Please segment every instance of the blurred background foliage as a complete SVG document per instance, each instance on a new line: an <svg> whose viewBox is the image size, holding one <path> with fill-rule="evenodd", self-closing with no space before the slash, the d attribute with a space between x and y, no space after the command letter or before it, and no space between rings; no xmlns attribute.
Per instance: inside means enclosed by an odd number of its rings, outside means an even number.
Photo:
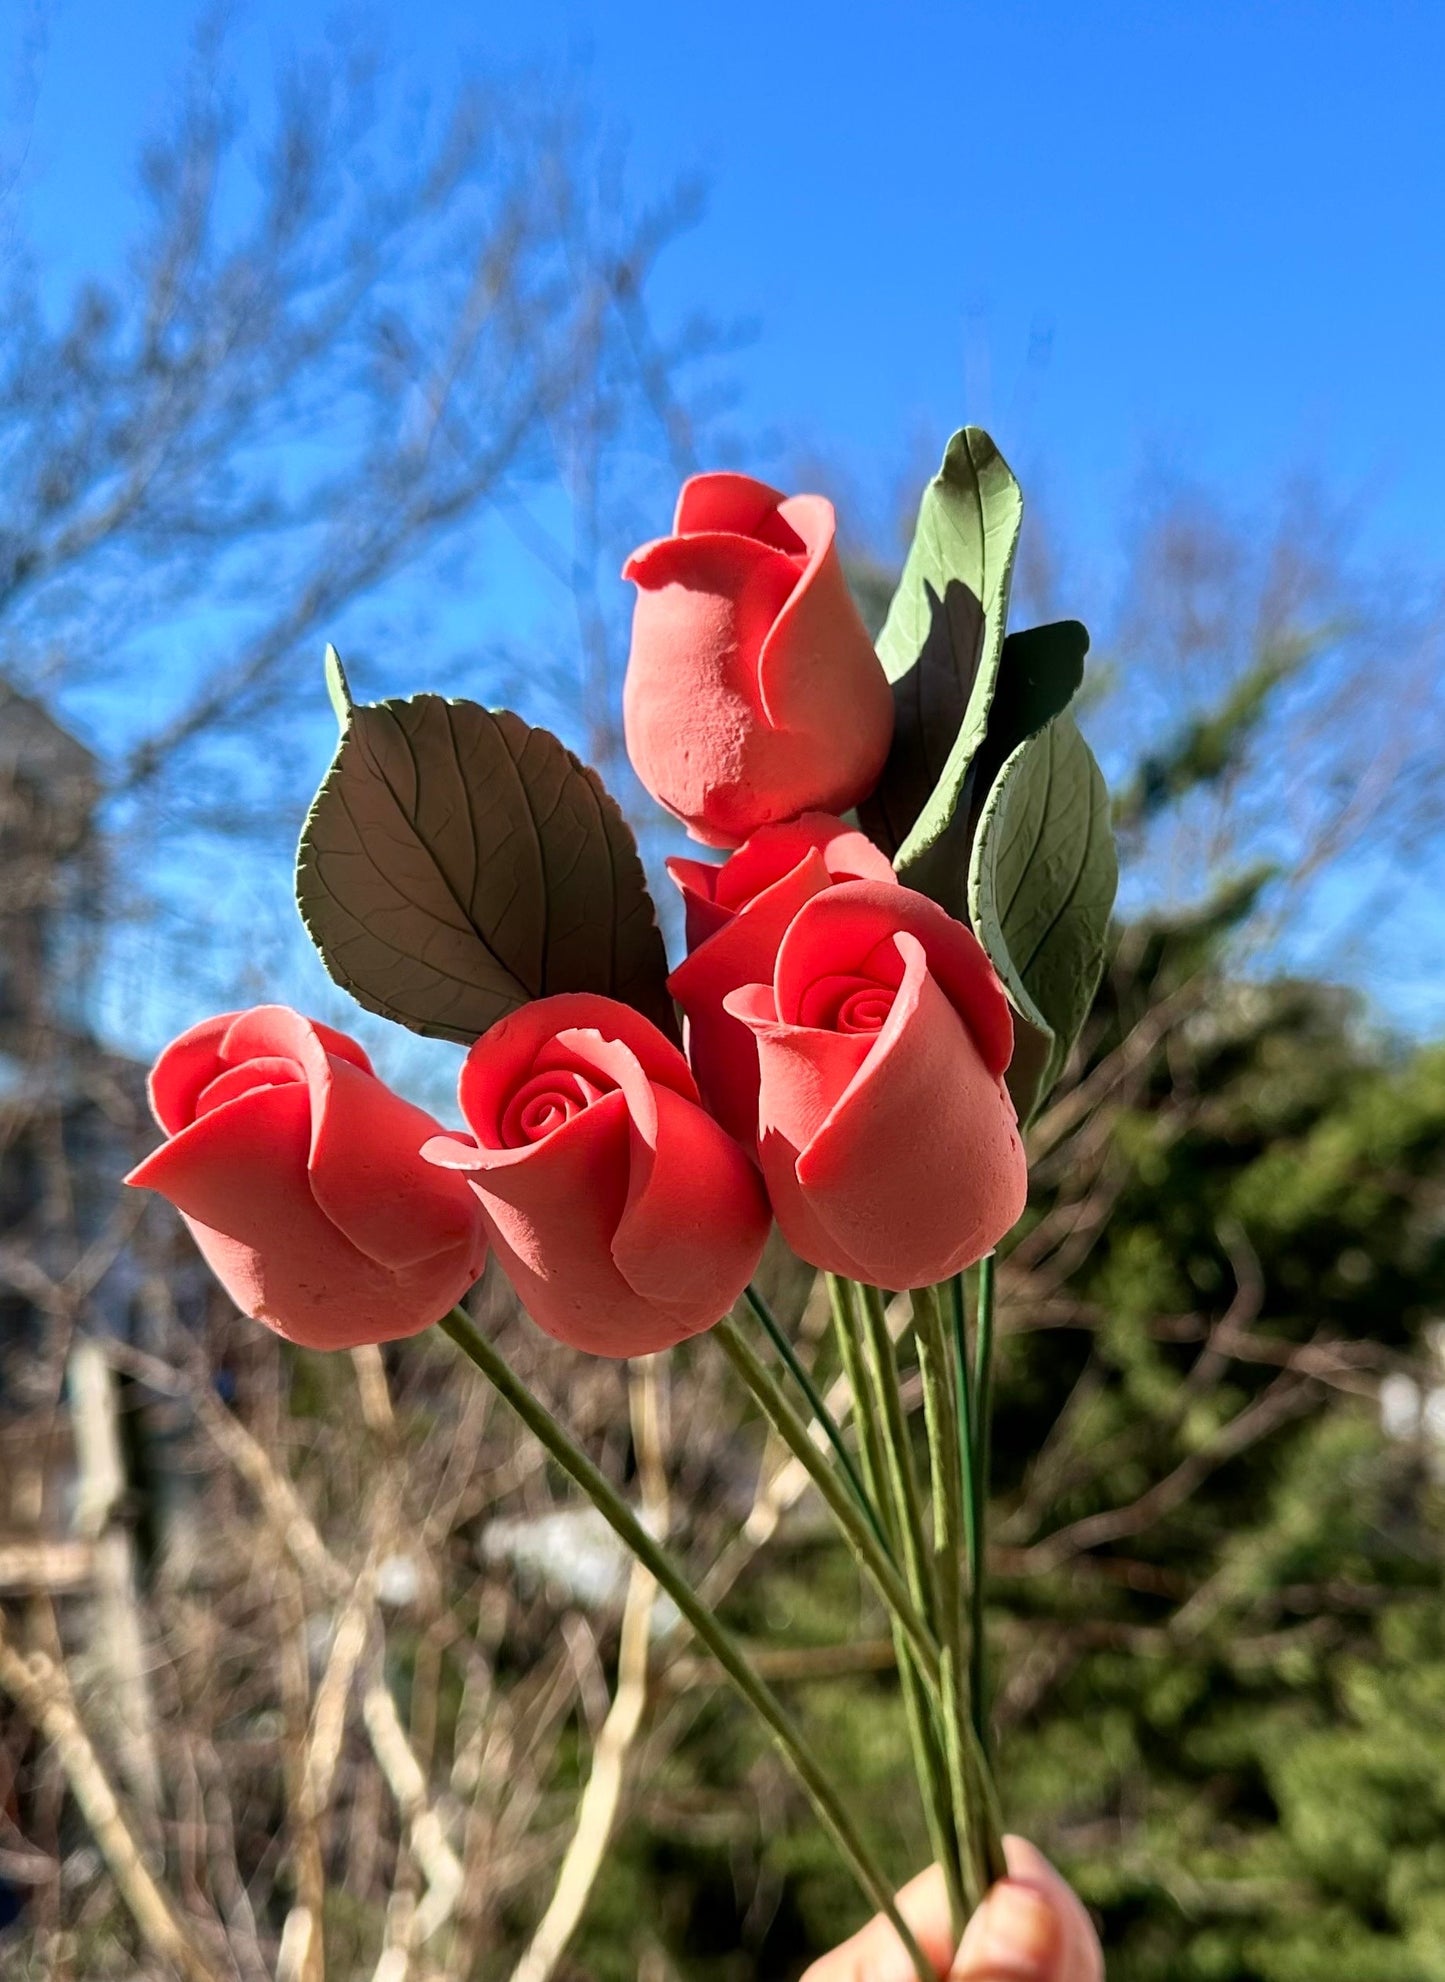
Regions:
<svg viewBox="0 0 1445 1982"><path fill-rule="evenodd" d="M1356 1001L1318 983L1238 981L1226 959L1251 891L1229 890L1203 911L1122 927L1074 1085L1038 1124L1031 1213L1006 1255L996 1466L993 1656L1007 1817L1064 1865L1103 1922L1111 1978L1253 1978L1274 1982L1336 1974L1418 1982L1444 1974L1445 1648L1440 1600L1442 1321L1445 1293L1445 1052L1372 1038ZM818 1681L803 1696L901 1870L922 1851L910 1803L905 1737L887 1675ZM685 1973L782 1972L850 1912L846 1886L821 1849L801 1855L797 1836L765 1842L761 1865L784 1892L755 1953L702 1964L707 1939L674 1943ZM744 1615L759 1638L831 1644L867 1628L815 1547L750 1584ZM676 1826L645 1821L646 1793L626 1850L663 1909L679 1878ZM728 1893L737 1878L728 1850L711 1843L692 1875ZM713 1782L716 1755L691 1743L677 1756ZM586 1959L606 1974L605 1934L594 1924ZM738 1833L760 1833L740 1798Z"/></svg>
<svg viewBox="0 0 1445 1982"><path fill-rule="evenodd" d="M163 1211L123 1200L116 1179L148 1139L140 1073L157 1038L205 1010L281 993L364 1035L389 1073L445 1104L455 1064L347 1011L293 929L285 857L331 738L315 657L325 634L347 646L361 692L442 686L554 722L634 804L616 733L628 604L613 576L623 551L662 527L679 476L722 460L830 488L852 516L846 463L761 460L728 396L729 328L653 305L653 266L699 209L688 189L639 205L620 155L558 91L491 89L413 124L367 65L292 74L253 147L217 41L204 38L172 124L144 161L150 215L123 274L55 301L36 254L11 255L0 353L0 1661L0 1966L7 1978L243 1977L245 1982L791 1976L858 1922L858 1900L776 1760L695 1650L439 1341L328 1359L292 1353L227 1309ZM1105 984L1073 1065L1031 1135L1033 1198L1003 1262L990 1645L1006 1815L1066 1870L1100 1919L1114 1982L1438 1982L1445 1974L1445 1641L1440 1540L1445 1468L1445 1045L1391 1027L1368 987L1390 975L1372 932L1440 860L1440 621L1432 583L1368 570L1319 491L1295 489L1263 520L1178 480L1152 488L1123 533L1121 584L1103 599L1044 510L1027 524L1014 624L1084 610L1096 628L1088 725L1114 786L1125 883ZM782 1456L765 1444L706 1339L633 1372L569 1357L532 1331L490 1278L477 1312L603 1463L647 1505L808 1723L901 1882L926 1856L884 1626ZM806 1354L834 1377L817 1291L779 1254L766 1281ZM877 620L902 539L877 528L848 546L861 604ZM562 606L540 648L521 608L537 590Z"/></svg>

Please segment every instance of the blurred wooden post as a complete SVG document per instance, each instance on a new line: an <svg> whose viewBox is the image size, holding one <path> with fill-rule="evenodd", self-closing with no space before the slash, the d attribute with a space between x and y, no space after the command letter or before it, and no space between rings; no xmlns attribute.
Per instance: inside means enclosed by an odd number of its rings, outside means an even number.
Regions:
<svg viewBox="0 0 1445 1982"><path fill-rule="evenodd" d="M129 1530L115 1517L127 1485L119 1430L115 1375L101 1345L81 1338L72 1348L68 1368L68 1389L77 1471L78 1490L73 1523L77 1535L93 1549L90 1656L103 1683L111 1747L137 1810L148 1829L153 1826L161 1806L161 1779L155 1740L154 1710L147 1675L144 1636L137 1597L134 1550Z"/></svg>

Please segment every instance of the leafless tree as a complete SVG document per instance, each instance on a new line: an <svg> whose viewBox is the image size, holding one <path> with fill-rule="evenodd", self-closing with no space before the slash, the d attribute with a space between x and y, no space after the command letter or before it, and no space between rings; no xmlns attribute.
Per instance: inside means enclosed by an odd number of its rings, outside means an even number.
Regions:
<svg viewBox="0 0 1445 1982"><path fill-rule="evenodd" d="M461 1974L514 1933L507 1907L524 1891L540 1922L527 1973L550 1974L595 1876L646 1680L650 1599L604 1551L601 1595L516 1567L531 1525L554 1504L538 1458L434 1350L325 1366L309 1404L294 1365L199 1280L165 1219L152 1226L116 1184L148 1134L137 1066L99 1048L90 1028L95 932L117 907L143 910L158 942L168 893L195 912L250 856L291 839L327 745L316 657L326 636L369 647L434 630L443 596L509 597L520 566L551 583L576 624L564 649L524 664L497 639L467 688L492 697L509 670L602 761L613 755L617 623L600 597L600 570L646 530L639 492L692 464L696 419L686 366L713 348L704 325L660 335L648 303L652 266L697 205L686 188L641 211L629 200L622 154L547 77L476 85L445 112L398 106L379 68L342 44L288 71L258 128L228 82L224 36L206 31L167 130L142 161L146 219L120 277L81 284L58 318L46 302L44 261L23 244L23 173L11 183L0 375L0 954L0 1483L0 1879L32 1891L16 1973L314 1977L330 1974ZM617 1465L633 1454L656 1501L663 1462L655 1376L634 1378L635 1441L624 1374L594 1366L566 1385L569 1417ZM551 1908L546 1887L574 1825L571 1794L552 1786L560 1738L579 1713L606 1756ZM246 966L208 919L229 998ZM612 1707L604 1671L621 1624L624 1667ZM504 1642L526 1671L499 1682L493 1655ZM445 686L434 663L387 686ZM514 1543L483 1540L503 1502Z"/></svg>
<svg viewBox="0 0 1445 1982"><path fill-rule="evenodd" d="M648 303L653 267L698 204L687 186L642 209L630 195L621 146L593 127L565 80L538 75L477 80L446 107L403 104L381 66L343 41L289 66L263 116L249 116L228 76L224 34L204 31L166 128L142 158L143 219L119 277L81 282L60 312L46 301L44 259L23 240L23 175L10 195L17 243L4 266L0 369L0 673L61 711L100 751L111 843L125 846L124 872L197 899L234 881L234 860L216 841L268 826L273 847L292 837L328 750L318 662L323 639L361 648L361 687L459 686L494 699L520 676L532 712L563 706L574 741L606 757L613 743L598 573L627 547L641 484L691 462L706 376L710 331L694 321L661 335ZM576 612L556 650L516 656L517 601L542 590L554 622Z"/></svg>

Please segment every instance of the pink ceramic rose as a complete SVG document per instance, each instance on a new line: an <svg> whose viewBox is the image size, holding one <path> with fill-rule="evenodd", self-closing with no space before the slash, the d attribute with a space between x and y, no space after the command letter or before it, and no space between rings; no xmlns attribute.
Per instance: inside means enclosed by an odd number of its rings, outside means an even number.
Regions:
<svg viewBox="0 0 1445 1982"><path fill-rule="evenodd" d="M723 1007L727 995L745 984L771 979L778 947L793 916L810 897L842 881L867 878L890 885L895 878L887 857L860 831L825 813L810 813L790 823L761 828L721 866L680 858L669 859L666 868L684 896L688 956L669 978L668 988L686 1014L688 1056L705 1104L736 1139L752 1150L758 1134L758 1051L752 1032Z"/></svg>
<svg viewBox="0 0 1445 1982"><path fill-rule="evenodd" d="M634 551L623 572L638 588L624 699L625 736L631 761L643 785L703 843L733 848L759 828L814 810L842 813L874 789L890 747L894 718L891 689L847 587L836 547L834 507L818 495L786 496L741 473L694 476L681 491L672 534Z"/></svg>
<svg viewBox="0 0 1445 1982"><path fill-rule="evenodd" d="M571 992L534 1001L498 1022L469 1049L458 1093L471 1138L443 1136L427 1144L426 1157L469 1181L484 1211L499 1262L532 1318L555 1339L592 1353L620 1358L662 1350L717 1323L737 1299L757 1264L771 1219L757 1173L738 1146L703 1109L685 1059L643 1015L604 996Z"/></svg>
<svg viewBox="0 0 1445 1982"><path fill-rule="evenodd" d="M932 901L904 887L860 880L818 893L798 911L781 942L772 979L729 994L725 1008L753 1030L760 1054L759 1157L777 1220L794 1251L815 1266L892 1290L939 1283L994 1248L1024 1208L1028 1176L1014 1108L1002 1078L1012 1053L1013 1023L1003 990L977 938Z"/></svg>
<svg viewBox="0 0 1445 1982"><path fill-rule="evenodd" d="M421 1159L421 1147L441 1125L393 1092L377 1078L363 1049L347 1036L280 1005L204 1020L164 1049L149 1078L152 1108L168 1139L125 1180L166 1196L181 1213L209 1265L243 1312L296 1343L327 1350L411 1335L440 1319L480 1277L487 1247L481 1211L462 1180L439 1172Z"/></svg>

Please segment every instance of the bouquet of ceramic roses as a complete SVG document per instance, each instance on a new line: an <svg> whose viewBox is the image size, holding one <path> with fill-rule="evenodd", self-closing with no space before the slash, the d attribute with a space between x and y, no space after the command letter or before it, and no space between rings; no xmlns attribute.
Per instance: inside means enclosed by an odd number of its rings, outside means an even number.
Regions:
<svg viewBox="0 0 1445 1982"><path fill-rule="evenodd" d="M685 906L686 955L671 973L633 835L596 773L515 714L433 696L358 705L333 650L326 671L342 737L302 833L296 889L305 924L331 975L368 1010L467 1048L452 1132L384 1086L353 1039L278 1005L210 1018L167 1047L152 1073L153 1107L167 1138L129 1180L169 1197L242 1310L302 1346L353 1347L440 1326L502 1394L644 1563L775 1737L863 1886L927 1970L846 1803L787 1712L665 1549L459 1306L491 1254L532 1320L563 1344L606 1357L650 1355L708 1330L767 1419L803 1465L888 1613L928 1827L959 1926L1003 1866L989 1744L982 1618L995 1248L1023 1213L1028 1183L1021 1129L1064 1065L1096 986L1116 877L1102 777L1070 714L1089 642L1075 621L1006 633L1009 581L1022 512L1018 485L986 434L964 429L923 496L916 535L876 649L848 592L830 503L726 472L696 476L681 492L673 529L627 561L637 597L623 712L628 755L645 789L718 858L668 861ZM850 1405L838 1414L750 1281L773 1222L799 1259L826 1275L837 1357ZM924 1433L915 1446L899 1358L916 1364Z"/></svg>

